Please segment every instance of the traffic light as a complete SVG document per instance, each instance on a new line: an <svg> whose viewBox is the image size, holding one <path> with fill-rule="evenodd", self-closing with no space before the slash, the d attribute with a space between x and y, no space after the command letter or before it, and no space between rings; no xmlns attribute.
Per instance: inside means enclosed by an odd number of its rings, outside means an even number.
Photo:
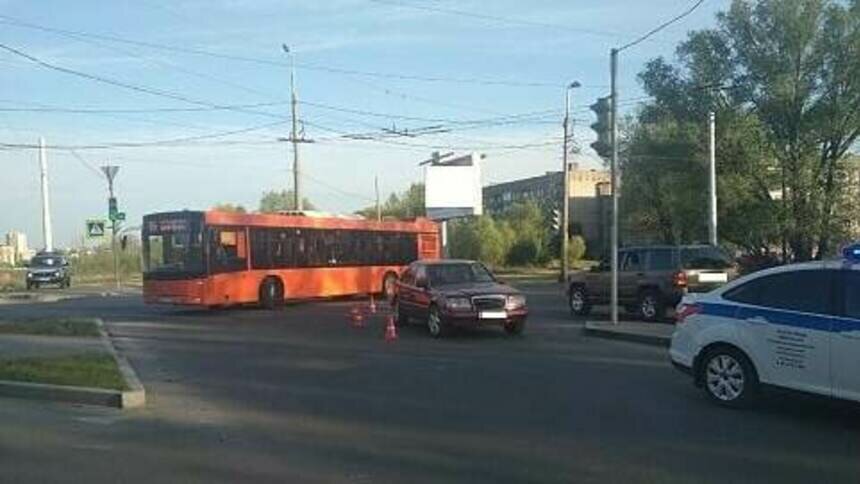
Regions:
<svg viewBox="0 0 860 484"><path fill-rule="evenodd" d="M561 226L561 215L559 209L553 209L551 214L553 231L559 231Z"/></svg>
<svg viewBox="0 0 860 484"><path fill-rule="evenodd" d="M112 221L116 219L116 215L118 212L118 206L117 199L114 197L110 197L109 200L109 212L108 210L109 219L112 220Z"/></svg>
<svg viewBox="0 0 860 484"><path fill-rule="evenodd" d="M590 108L597 116L597 121L590 126L597 133L597 140L590 145L601 158L610 158L612 154L611 125L612 125L611 116L612 116L611 109L610 96L598 98L596 103L592 104Z"/></svg>

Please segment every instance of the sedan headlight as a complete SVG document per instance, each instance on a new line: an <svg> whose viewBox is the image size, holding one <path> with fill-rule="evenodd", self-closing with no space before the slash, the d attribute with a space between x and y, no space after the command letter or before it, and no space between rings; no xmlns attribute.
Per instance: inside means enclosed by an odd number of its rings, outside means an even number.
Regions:
<svg viewBox="0 0 860 484"><path fill-rule="evenodd" d="M506 303L505 308L508 310L518 309L522 308L526 306L526 299L524 295L509 295L506 299Z"/></svg>
<svg viewBox="0 0 860 484"><path fill-rule="evenodd" d="M446 298L446 308L453 310L468 310L472 307L470 299L463 297L456 297L452 298Z"/></svg>

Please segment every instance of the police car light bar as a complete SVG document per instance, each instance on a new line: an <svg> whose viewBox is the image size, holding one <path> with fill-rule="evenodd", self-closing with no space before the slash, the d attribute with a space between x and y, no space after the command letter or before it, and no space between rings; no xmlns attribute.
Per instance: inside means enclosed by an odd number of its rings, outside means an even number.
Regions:
<svg viewBox="0 0 860 484"><path fill-rule="evenodd" d="M844 248L842 252L843 258L854 263L860 263L860 243L856 243L848 246Z"/></svg>

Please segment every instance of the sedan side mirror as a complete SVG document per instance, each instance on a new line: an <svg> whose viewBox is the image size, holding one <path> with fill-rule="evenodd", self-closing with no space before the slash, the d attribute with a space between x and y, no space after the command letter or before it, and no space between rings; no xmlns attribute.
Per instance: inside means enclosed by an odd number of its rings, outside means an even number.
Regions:
<svg viewBox="0 0 860 484"><path fill-rule="evenodd" d="M419 288L424 289L428 289L429 287L429 282L425 279L420 279L416 281L416 286Z"/></svg>

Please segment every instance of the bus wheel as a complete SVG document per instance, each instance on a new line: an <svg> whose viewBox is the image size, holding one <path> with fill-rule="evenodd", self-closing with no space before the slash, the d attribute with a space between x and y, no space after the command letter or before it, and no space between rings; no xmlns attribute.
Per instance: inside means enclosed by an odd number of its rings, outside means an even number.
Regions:
<svg viewBox="0 0 860 484"><path fill-rule="evenodd" d="M382 294L389 303L393 303L394 300L397 277L393 272L387 272L383 279L382 288Z"/></svg>
<svg viewBox="0 0 860 484"><path fill-rule="evenodd" d="M282 283L277 278L269 277L264 280L260 288L259 300L261 306L267 309L274 309L282 305L284 301L284 291Z"/></svg>

